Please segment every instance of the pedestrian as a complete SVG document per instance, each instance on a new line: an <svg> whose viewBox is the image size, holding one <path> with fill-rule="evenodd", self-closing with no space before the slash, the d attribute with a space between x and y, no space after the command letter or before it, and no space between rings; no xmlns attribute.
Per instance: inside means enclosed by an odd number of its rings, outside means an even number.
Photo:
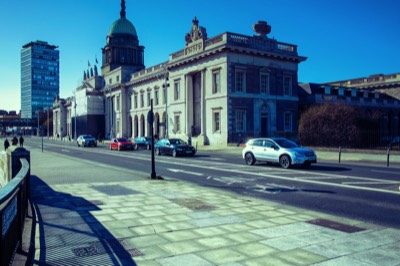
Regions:
<svg viewBox="0 0 400 266"><path fill-rule="evenodd" d="M10 145L10 144L7 138L6 138L4 142L4 149L7 150Z"/></svg>
<svg viewBox="0 0 400 266"><path fill-rule="evenodd" d="M24 139L22 136L22 134L19 139L19 143L20 147L23 147Z"/></svg>
<svg viewBox="0 0 400 266"><path fill-rule="evenodd" d="M14 136L12 140L12 144L13 146L17 146L18 142L18 140L16 136Z"/></svg>

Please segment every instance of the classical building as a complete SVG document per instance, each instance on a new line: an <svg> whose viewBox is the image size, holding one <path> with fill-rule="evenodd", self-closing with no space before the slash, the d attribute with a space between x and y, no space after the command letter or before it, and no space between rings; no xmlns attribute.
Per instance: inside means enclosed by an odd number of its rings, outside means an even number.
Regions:
<svg viewBox="0 0 400 266"><path fill-rule="evenodd" d="M56 96L59 95L59 51L57 46L51 45L43 41L35 41L24 45L21 51L21 118L36 118L39 111L43 111L51 107Z"/></svg>
<svg viewBox="0 0 400 266"><path fill-rule="evenodd" d="M168 61L146 68L144 66L144 47L139 45L139 40L135 27L126 17L125 1L121 0L120 18L111 25L103 50L101 76L93 75L91 70L84 73L84 83L88 83L92 79L99 79L100 87L92 85L92 91L99 97L104 97L104 128L97 127L96 135L104 133L106 137L122 136L132 138L150 135L150 125L148 121L148 114L152 106L154 115L154 133L159 137L177 137L185 139L192 136L192 142L198 145L224 145L242 140L248 137L284 135L289 137L297 135L298 107L298 64L307 58L298 55L296 45L279 42L267 36L272 27L262 20L252 26L257 35L251 36L227 32L209 38L206 29L200 26L198 19L194 18L187 34L182 37L182 50L170 54ZM67 100L63 105L66 109L66 120L60 119L64 124L65 131L60 131L62 135L71 135L74 125L68 117L74 118L72 102ZM55 104L54 111L59 111L59 105ZM87 101L86 108L90 109L92 105ZM83 89L79 87L76 93Z"/></svg>

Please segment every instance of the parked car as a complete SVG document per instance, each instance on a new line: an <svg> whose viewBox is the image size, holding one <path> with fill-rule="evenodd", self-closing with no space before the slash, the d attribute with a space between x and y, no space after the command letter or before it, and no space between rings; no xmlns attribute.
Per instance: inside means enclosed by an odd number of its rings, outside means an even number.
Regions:
<svg viewBox="0 0 400 266"><path fill-rule="evenodd" d="M96 137L95 139L92 135L86 134L84 135L82 135L78 136L77 140L77 144L79 148L81 146L86 147L91 147L89 146L97 147L97 142Z"/></svg>
<svg viewBox="0 0 400 266"><path fill-rule="evenodd" d="M119 150L117 151L124 150L132 150L134 147L133 143L128 139L124 138L115 138L110 141L109 146L110 150Z"/></svg>
<svg viewBox="0 0 400 266"><path fill-rule="evenodd" d="M242 155L245 160L246 164L250 165L254 165L256 161L260 161L272 163L278 163L281 167L285 168L289 168L293 165L300 165L308 167L313 163L317 163L317 155L313 150L306 148L298 146L296 143L284 138L256 138L247 141L242 152Z"/></svg>
<svg viewBox="0 0 400 266"><path fill-rule="evenodd" d="M166 138L168 139L163 139L156 142L155 147L155 153L158 155L166 154L171 155L175 157L179 155L185 155L194 156L196 152L196 149L181 139L177 138Z"/></svg>
<svg viewBox="0 0 400 266"><path fill-rule="evenodd" d="M134 141L134 148L136 149L143 148L147 150L150 150L151 148L151 137L147 136L141 136L143 137L136 138Z"/></svg>

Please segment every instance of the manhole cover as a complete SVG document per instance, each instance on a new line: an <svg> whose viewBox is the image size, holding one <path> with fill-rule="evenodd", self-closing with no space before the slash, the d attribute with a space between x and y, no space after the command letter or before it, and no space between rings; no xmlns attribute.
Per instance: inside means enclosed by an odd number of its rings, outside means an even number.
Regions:
<svg viewBox="0 0 400 266"><path fill-rule="evenodd" d="M362 231L366 229L346 224L340 223L334 221L323 219L314 219L316 220L311 220L306 222L312 224L332 229L348 233L352 233Z"/></svg>
<svg viewBox="0 0 400 266"><path fill-rule="evenodd" d="M215 206L211 205L199 200L195 199L172 199L170 200L181 206L188 208L192 210L208 210L215 209Z"/></svg>
<svg viewBox="0 0 400 266"><path fill-rule="evenodd" d="M118 185L108 185L106 186L92 186L91 188L108 195L113 196L128 195L139 194L140 192L126 188L122 186Z"/></svg>

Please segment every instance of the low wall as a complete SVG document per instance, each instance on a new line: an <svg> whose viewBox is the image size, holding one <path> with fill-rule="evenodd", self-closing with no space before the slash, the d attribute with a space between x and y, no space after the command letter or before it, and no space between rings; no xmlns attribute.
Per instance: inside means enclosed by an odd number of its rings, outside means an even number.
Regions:
<svg viewBox="0 0 400 266"><path fill-rule="evenodd" d="M6 185L8 181L8 166L7 155L6 151L0 151L0 189Z"/></svg>
<svg viewBox="0 0 400 266"><path fill-rule="evenodd" d="M0 231L1 235L0 240L0 265L11 265L16 251L22 247L22 236L25 223L25 220L28 208L29 190L30 166L30 152L23 148L16 148L8 150L0 156L7 158L2 161L3 166L7 166L7 176L11 178L4 186L0 188ZM3 173L5 172L3 168Z"/></svg>

